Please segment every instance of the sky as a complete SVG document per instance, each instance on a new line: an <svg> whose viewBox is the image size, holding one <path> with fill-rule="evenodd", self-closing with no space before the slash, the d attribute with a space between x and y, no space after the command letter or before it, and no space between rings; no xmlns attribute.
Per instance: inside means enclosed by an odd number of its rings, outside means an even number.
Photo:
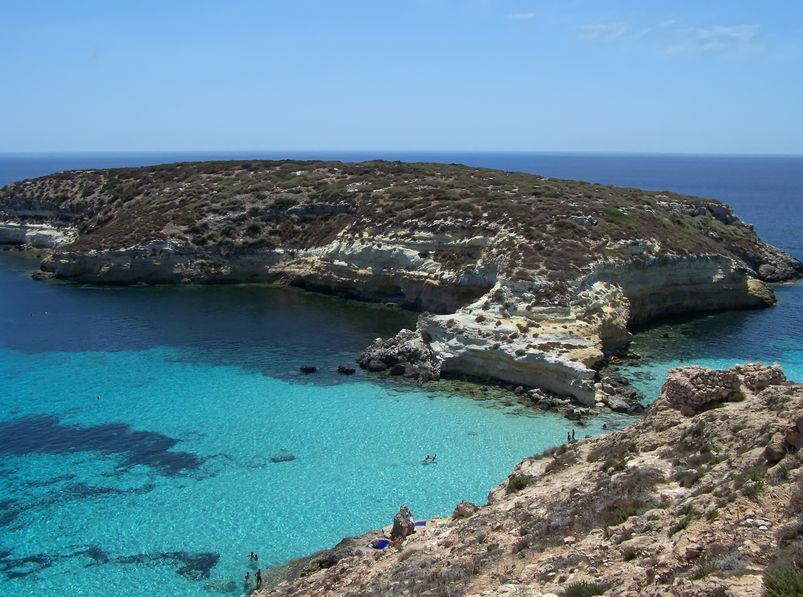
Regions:
<svg viewBox="0 0 803 597"><path fill-rule="evenodd" d="M415 150L803 154L803 0L553 0L212 0L0 0L0 152L199 150Z"/></svg>

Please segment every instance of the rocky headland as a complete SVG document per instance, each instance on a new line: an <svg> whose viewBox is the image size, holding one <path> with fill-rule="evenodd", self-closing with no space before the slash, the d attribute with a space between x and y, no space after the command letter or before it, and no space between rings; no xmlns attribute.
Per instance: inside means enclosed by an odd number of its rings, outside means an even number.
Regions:
<svg viewBox="0 0 803 597"><path fill-rule="evenodd" d="M393 303L423 312L416 328L371 345L358 360L365 368L425 380L452 375L503 382L535 393L534 399L548 405L554 396L567 396L589 407L606 404L620 410L633 409L634 400L624 400L617 384L598 375L608 356L627 347L630 326L680 314L768 306L776 300L767 283L798 279L803 272L800 262L763 241L723 203L673 194L550 179L539 176L444 164L255 161L188 163L139 168L67 172L12 184L0 190L0 243L52 248L36 276L103 284L277 282L359 299Z"/></svg>
<svg viewBox="0 0 803 597"><path fill-rule="evenodd" d="M539 597L548 595L687 596L791 596L803 591L803 477L800 449L803 445L803 386L787 382L780 368L749 364L719 371L693 367L671 370L661 395L640 421L608 435L570 443L522 461L481 507L461 501L450 518L431 520L402 546L379 551L365 546L379 531L343 540L337 547L288 566L289 579L257 593L264 596L307 595L454 595Z"/></svg>

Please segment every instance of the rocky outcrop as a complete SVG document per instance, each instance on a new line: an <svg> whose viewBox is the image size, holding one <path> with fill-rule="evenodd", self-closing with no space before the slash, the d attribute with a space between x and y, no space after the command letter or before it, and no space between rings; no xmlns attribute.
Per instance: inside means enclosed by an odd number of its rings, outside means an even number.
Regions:
<svg viewBox="0 0 803 597"><path fill-rule="evenodd" d="M786 443L768 459L764 450L790 429L803 433L803 386L786 383L776 369L754 364L720 372L691 368L673 370L661 396L641 421L606 436L580 440L523 461L489 497L489 503L478 510L461 502L452 518L432 520L403 546L383 551L357 548L334 565L262 590L258 595L441 595L446 594L474 596L572 594L582 585L601 587L605 594L626 597L670 595L761 595L765 570L800 563L803 495L803 461L798 445ZM736 384L742 399L736 402L695 398L687 389L692 388L710 398ZM708 406L687 416L678 405Z"/></svg>
<svg viewBox="0 0 803 597"><path fill-rule="evenodd" d="M373 372L388 371L395 375L402 375L422 382L436 379L440 376L439 364L420 331L414 331L405 329L389 340L378 339L362 353L358 359L360 366Z"/></svg>
<svg viewBox="0 0 803 597"><path fill-rule="evenodd" d="M679 410L686 416L692 416L698 412L723 402L734 401L742 398L740 379L736 370L727 370L719 371L695 366L671 370L662 389L662 396L667 404Z"/></svg>
<svg viewBox="0 0 803 597"><path fill-rule="evenodd" d="M74 241L78 233L73 229L63 226L57 227L45 224L10 222L0 222L0 245L6 245L25 246L33 248L56 248Z"/></svg>

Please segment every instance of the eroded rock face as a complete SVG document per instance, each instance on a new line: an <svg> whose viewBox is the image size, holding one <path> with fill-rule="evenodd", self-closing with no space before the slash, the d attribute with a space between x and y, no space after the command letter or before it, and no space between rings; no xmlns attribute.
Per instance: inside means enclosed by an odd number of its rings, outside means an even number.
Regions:
<svg viewBox="0 0 803 597"><path fill-rule="evenodd" d="M760 372L756 364L723 371L709 371L696 367L674 370L672 378L681 385L667 383L661 396L641 421L607 435L563 445L545 455L525 459L489 497L489 504L477 509L460 504L457 509L472 515L431 520L402 547L381 553L360 547L330 568L265 589L259 595L442 595L445 586L451 595L560 595L575 583L595 583L608 587L606 594L628 597L668 595L762 595L762 571L791 545L799 545L803 523L800 514L803 501L803 462L800 448L785 442L768 460L763 453L788 432L803 432L803 386L780 381L753 392L744 381L746 375ZM733 388L734 377L744 399L685 416L677 408L679 395L683 404L705 404L723 388ZM693 400L685 392L690 385L707 398ZM513 477L527 479L510 492L508 484Z"/></svg>
<svg viewBox="0 0 803 597"><path fill-rule="evenodd" d="M740 388L740 380L736 370L713 370L697 366L673 369L669 371L667 378L662 389L662 399L685 415L690 416L708 407L719 403L739 400L742 396Z"/></svg>
<svg viewBox="0 0 803 597"><path fill-rule="evenodd" d="M55 226L44 224L9 222L0 222L0 244L24 246L35 248L55 248L72 242L77 236L77 232L74 228L63 226Z"/></svg>
<svg viewBox="0 0 803 597"><path fill-rule="evenodd" d="M758 363L748 363L748 364L737 366L733 368L739 375L743 376L743 382L746 387L752 391L758 392L771 385L780 385L786 381L785 375L779 365L775 364L768 367Z"/></svg>

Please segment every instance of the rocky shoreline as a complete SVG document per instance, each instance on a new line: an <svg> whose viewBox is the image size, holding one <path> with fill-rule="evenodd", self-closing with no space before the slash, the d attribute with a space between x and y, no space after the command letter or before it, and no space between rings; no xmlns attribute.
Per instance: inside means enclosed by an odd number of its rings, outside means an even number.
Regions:
<svg viewBox="0 0 803 597"><path fill-rule="evenodd" d="M381 531L343 540L338 546L287 566L285 580L255 593L262 596L327 595L450 595L547 597L586 589L585 595L608 593L627 597L670 595L710 596L714 595L755 596L768 586L783 589L785 580L803 565L803 385L788 383L779 367L749 364L718 371L694 366L671 370L660 397L641 420L613 433L566 444L521 462L501 485L490 493L487 505L479 508L461 502L450 519L432 521L399 549L373 550L364 545Z"/></svg>
<svg viewBox="0 0 803 597"><path fill-rule="evenodd" d="M677 315L772 306L776 299L769 284L803 277L803 263L764 242L724 204L718 201L454 165L389 162L251 161L168 164L154 167L70 172L19 182L0 190L0 242L54 246L35 277L104 284L275 282L367 301L388 302L422 312L415 330L402 330L395 338L376 341L358 360L364 368L422 380L463 376L519 387L545 406L566 398L587 409L604 405L624 411L637 409L637 401L623 380L600 374L612 356L627 350L631 327Z"/></svg>

